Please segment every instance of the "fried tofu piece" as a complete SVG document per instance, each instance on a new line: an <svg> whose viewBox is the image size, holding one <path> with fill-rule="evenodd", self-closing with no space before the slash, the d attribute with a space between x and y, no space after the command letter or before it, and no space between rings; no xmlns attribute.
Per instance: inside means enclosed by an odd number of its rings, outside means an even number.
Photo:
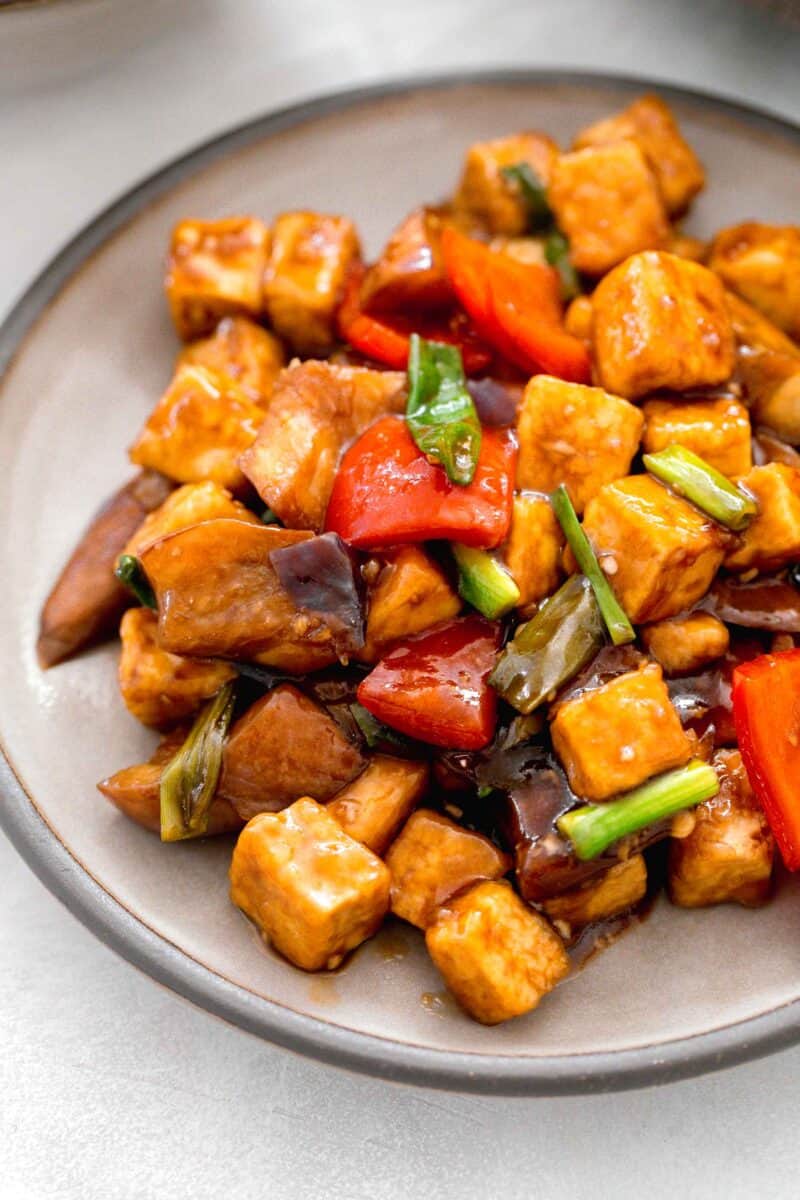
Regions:
<svg viewBox="0 0 800 1200"><path fill-rule="evenodd" d="M199 366L232 379L242 393L255 404L264 405L269 397L276 377L285 364L285 354L281 341L270 332L246 317L227 317L220 322L212 336L190 343L179 353L176 366L184 365Z"/></svg>
<svg viewBox="0 0 800 1200"><path fill-rule="evenodd" d="M500 252L519 262L544 266L549 265L546 256L545 239L538 237L511 237L499 236L491 239L489 246L491 250Z"/></svg>
<svg viewBox="0 0 800 1200"><path fill-rule="evenodd" d="M738 346L737 365L754 421L770 428L780 437L793 444L800 442L800 347L753 307L731 292L727 292L726 300Z"/></svg>
<svg viewBox="0 0 800 1200"><path fill-rule="evenodd" d="M233 491L242 491L245 481L238 464L239 457L254 442L264 416L263 411L249 399L226 377L201 367L184 365L179 367L166 391L150 415L129 452L133 462L159 471L178 482L187 483L211 480Z"/></svg>
<svg viewBox="0 0 800 1200"><path fill-rule="evenodd" d="M645 626L640 631L642 642L650 654L662 667L667 676L692 674L724 655L728 649L730 641L729 631L724 623L710 613L696 612Z"/></svg>
<svg viewBox="0 0 800 1200"><path fill-rule="evenodd" d="M313 361L291 364L277 379L267 414L254 444L241 458L241 468L264 500L288 527L321 531L338 464L345 446L382 415L405 412L407 394L404 374Z"/></svg>
<svg viewBox="0 0 800 1200"><path fill-rule="evenodd" d="M147 546L170 534L211 519L230 518L261 526L260 519L241 503L233 498L230 492L217 483L207 481L200 483L185 484L171 492L160 506L148 515L125 545L122 554L138 557Z"/></svg>
<svg viewBox="0 0 800 1200"><path fill-rule="evenodd" d="M197 712L205 701L216 694L228 681L236 677L236 669L224 663L214 663L177 656L161 649L157 642L158 617L152 610L142 607L128 609L119 627L122 647L118 668L118 680L123 701L131 714L144 724L158 728L168 726Z"/></svg>
<svg viewBox="0 0 800 1200"><path fill-rule="evenodd" d="M746 408L731 395L713 399L685 401L661 399L648 400L643 406L646 424L643 439L644 451L653 453L677 443L694 452L723 474L732 477L746 473L752 465L751 432L750 418Z"/></svg>
<svg viewBox="0 0 800 1200"><path fill-rule="evenodd" d="M441 247L441 235L444 224L442 214L435 209L423 207L413 211L392 234L378 261L368 269L361 284L360 303L365 310L378 314L410 311L413 315L420 311L440 308L453 300L453 293L444 265Z"/></svg>
<svg viewBox="0 0 800 1200"><path fill-rule="evenodd" d="M272 327L302 356L325 355L335 344L335 317L350 265L360 257L359 239L354 224L347 218L307 211L285 213L277 217L272 228L272 244L264 278L264 302Z"/></svg>
<svg viewBox="0 0 800 1200"><path fill-rule="evenodd" d="M564 319L565 328L568 333L591 346L593 334L593 306L591 296L581 295L571 301L566 311Z"/></svg>
<svg viewBox="0 0 800 1200"><path fill-rule="evenodd" d="M365 644L358 657L367 662L376 662L394 642L424 631L434 625L457 616L461 609L461 601L442 569L427 552L418 546L408 545L382 556L382 565L374 583L370 588Z"/></svg>
<svg viewBox="0 0 800 1200"><path fill-rule="evenodd" d="M725 565L728 569L740 571L753 567L763 570L775 569L800 559L800 469L781 463L775 462L753 468L739 480L740 485L755 497L758 503L758 513L740 537L739 544L726 555Z"/></svg>
<svg viewBox="0 0 800 1200"><path fill-rule="evenodd" d="M423 929L434 919L437 908L457 892L480 880L495 880L505 875L511 866L511 860L486 837L465 829L446 817L427 809L418 809L408 820L386 855L386 861L391 873L391 910L397 916Z"/></svg>
<svg viewBox="0 0 800 1200"><path fill-rule="evenodd" d="M701 263L705 261L708 251L708 245L700 239L673 229L665 249L670 253L678 257Z"/></svg>
<svg viewBox="0 0 800 1200"><path fill-rule="evenodd" d="M714 757L713 763L720 777L720 791L717 796L693 809L694 827L687 837L671 840L668 864L668 888L673 904L691 908L728 902L751 906L763 903L769 897L774 857L774 842L765 815L753 794L738 750L721 750Z"/></svg>
<svg viewBox="0 0 800 1200"><path fill-rule="evenodd" d="M592 276L599 276L638 251L661 248L668 240L669 226L655 179L636 142L622 141L610 145L591 147L560 156L553 166L548 197L559 227L569 240L571 260L576 268Z"/></svg>
<svg viewBox="0 0 800 1200"><path fill-rule="evenodd" d="M583 927L625 912L642 900L647 891L647 868L642 854L634 854L580 886L543 901L542 907L547 915L567 937L571 937Z"/></svg>
<svg viewBox="0 0 800 1200"><path fill-rule="evenodd" d="M641 411L626 401L601 389L568 382L545 375L535 375L526 386L518 419L519 456L517 466L517 487L549 493L562 483L566 486L577 512L581 513L589 499L605 484L626 475L638 447L644 422Z"/></svg>
<svg viewBox="0 0 800 1200"><path fill-rule="evenodd" d="M708 519L695 508L647 475L627 476L603 487L586 507L583 526L623 608L633 623L663 620L689 608L706 593L722 561L729 539L720 526Z"/></svg>
<svg viewBox="0 0 800 1200"><path fill-rule="evenodd" d="M259 316L262 304L262 281L269 245L269 231L262 221L249 216L236 216L212 221L183 220L173 229L164 289L178 336L187 341L210 334L221 318L234 315Z"/></svg>
<svg viewBox="0 0 800 1200"><path fill-rule="evenodd" d="M522 608L539 601L554 591L561 577L561 559L564 542L563 532L548 500L544 496L522 493L514 497L512 519L508 537L502 551L503 559L520 592L518 606Z"/></svg>
<svg viewBox="0 0 800 1200"><path fill-rule="evenodd" d="M610 272L600 283L593 294L594 323L593 330L596 363L602 386L619 395L634 399L660 389L679 391L725 383L735 367L735 343L724 291L718 278L704 266L663 252L649 251L634 255Z"/></svg>
<svg viewBox="0 0 800 1200"><path fill-rule="evenodd" d="M704 186L705 176L702 165L682 135L671 109L659 96L649 94L640 97L623 111L589 126L578 134L574 143L575 149L612 144L624 140L633 140L639 147L654 175L667 212L672 215L683 212L694 197Z"/></svg>
<svg viewBox="0 0 800 1200"><path fill-rule="evenodd" d="M426 947L449 989L467 1012L483 1024L492 1025L528 1012L569 973L570 965L562 940L544 917L527 906L506 883L485 882L471 888L441 909L426 933Z"/></svg>
<svg viewBox="0 0 800 1200"><path fill-rule="evenodd" d="M596 688L585 691L560 705L551 727L554 747L564 767L574 793L590 801L601 801L636 787L654 775L684 765L691 757L691 744L683 729L664 682L661 667L654 663L646 663L637 670L620 675Z"/></svg>
<svg viewBox="0 0 800 1200"><path fill-rule="evenodd" d="M751 221L720 231L713 240L708 264L729 287L792 337L800 340L800 226L776 226Z"/></svg>
<svg viewBox="0 0 800 1200"><path fill-rule="evenodd" d="M328 811L351 837L365 845L375 853L382 856L427 789L430 769L426 763L382 755L374 755L364 771L335 796L327 806Z"/></svg>
<svg viewBox="0 0 800 1200"><path fill-rule="evenodd" d="M528 226L528 211L516 185L503 174L503 169L523 163L531 167L537 179L546 187L549 183L554 162L558 154L558 146L549 136L537 132L524 132L510 136L472 145L467 154L459 187L454 200L455 210L464 210L483 223L491 234L517 236L525 233Z"/></svg>

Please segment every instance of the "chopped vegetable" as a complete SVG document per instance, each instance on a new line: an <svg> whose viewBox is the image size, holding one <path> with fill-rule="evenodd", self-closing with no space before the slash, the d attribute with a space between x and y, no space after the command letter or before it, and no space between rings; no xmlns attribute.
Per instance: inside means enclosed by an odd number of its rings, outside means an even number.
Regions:
<svg viewBox="0 0 800 1200"><path fill-rule="evenodd" d="M490 620L496 620L506 614L520 601L519 589L511 576L501 563L484 551L460 544L454 544L452 548L454 557L459 570L459 595Z"/></svg>
<svg viewBox="0 0 800 1200"><path fill-rule="evenodd" d="M578 274L571 260L569 243L562 233L554 230L547 238L545 245L545 255L547 262L557 270L561 284L561 298L567 303L580 294L581 290Z"/></svg>
<svg viewBox="0 0 800 1200"><path fill-rule="evenodd" d="M513 639L505 649L490 677L490 684L519 712L530 713L575 675L600 649L604 640L603 620L591 585L584 576L574 575L549 600L545 601L532 619L519 627Z"/></svg>
<svg viewBox="0 0 800 1200"><path fill-rule="evenodd" d="M120 556L114 574L133 594L143 606L153 609L157 609L157 604L153 590L149 583L138 558L134 556L125 554Z"/></svg>
<svg viewBox="0 0 800 1200"><path fill-rule="evenodd" d="M620 645L635 640L635 631L615 595L579 522L566 488L561 484L551 495L551 503L571 549L579 566L591 583L602 616L614 645Z"/></svg>
<svg viewBox="0 0 800 1200"><path fill-rule="evenodd" d="M654 454L645 454L642 459L648 471L716 521L737 532L744 530L759 511L756 501L733 484L722 474L684 446L675 443Z"/></svg>
<svg viewBox="0 0 800 1200"><path fill-rule="evenodd" d="M563 815L557 821L558 830L570 840L577 857L583 860L593 859L618 840L680 811L710 799L718 793L720 786L718 776L711 766L699 759L694 759L684 767L664 773L613 801L582 806Z"/></svg>
<svg viewBox="0 0 800 1200"><path fill-rule="evenodd" d="M331 632L333 643L338 654L343 657L353 654L365 645L365 618L362 600L363 585L356 557L336 533L327 533L311 539L284 546L271 552L269 558L281 584L299 611L321 615Z"/></svg>
<svg viewBox="0 0 800 1200"><path fill-rule="evenodd" d="M260 518L263 524L268 525L276 524L280 525L281 523L276 513L269 507L266 507L263 511Z"/></svg>
<svg viewBox="0 0 800 1200"><path fill-rule="evenodd" d="M409 393L406 416L409 429L418 448L432 461L441 464L451 482L464 486L471 483L474 477L481 446L481 429L473 401L466 385L460 353L457 348L440 343L427 341L415 333L411 335L408 367Z"/></svg>
<svg viewBox="0 0 800 1200"><path fill-rule="evenodd" d="M372 750L389 746L406 749L408 744L396 732L376 718L371 712L357 701L349 705L349 710L359 730L363 737L368 749Z"/></svg>
<svg viewBox="0 0 800 1200"><path fill-rule="evenodd" d="M522 161L502 168L502 175L515 186L525 206L530 232L537 232L547 229L553 223L553 215L548 202L546 187L529 163Z"/></svg>
<svg viewBox="0 0 800 1200"><path fill-rule="evenodd" d="M182 747L164 769L160 783L161 841L171 842L204 835L207 831L210 807L219 781L224 745L234 710L235 696L233 683L227 683L204 708L197 717Z"/></svg>

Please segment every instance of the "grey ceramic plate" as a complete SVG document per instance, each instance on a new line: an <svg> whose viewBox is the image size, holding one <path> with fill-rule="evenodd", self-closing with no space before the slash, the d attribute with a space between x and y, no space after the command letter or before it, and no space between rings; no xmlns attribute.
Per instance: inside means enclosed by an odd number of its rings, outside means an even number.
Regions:
<svg viewBox="0 0 800 1200"><path fill-rule="evenodd" d="M344 94L271 115L203 147L151 178L108 210L67 247L29 291L0 333L0 366L11 360L0 390L0 554L2 564L0 738L9 763L0 762L3 826L36 873L83 921L129 960L192 1001L260 1036L330 1062L400 1080L488 1092L541 1094L634 1086L689 1075L766 1052L796 1040L800 1031L800 909L796 886L783 885L775 903L758 913L729 908L687 913L659 903L651 917L563 985L531 1016L491 1030L473 1024L449 1003L414 931L393 929L361 949L344 971L312 979L269 954L227 900L228 841L166 846L122 818L95 793L94 781L145 754L150 738L126 713L115 691L115 647L109 646L42 675L33 654L38 609L66 553L94 508L128 473L124 449L168 378L175 347L161 293L162 258L171 224L183 215L213 216L242 209L265 215L303 205L354 215L372 251L396 221L421 198L438 197L454 184L463 150L471 141L527 126L541 126L565 143L580 126L624 104L644 83L614 79L521 72L427 81ZM711 98L662 88L710 171L710 186L693 213L691 228L701 234L735 219L791 220L800 208L800 132L772 118Z"/></svg>

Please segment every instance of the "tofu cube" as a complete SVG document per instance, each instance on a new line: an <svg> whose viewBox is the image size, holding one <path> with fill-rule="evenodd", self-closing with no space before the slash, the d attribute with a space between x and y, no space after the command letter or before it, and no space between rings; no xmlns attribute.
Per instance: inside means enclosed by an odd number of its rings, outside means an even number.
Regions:
<svg viewBox="0 0 800 1200"><path fill-rule="evenodd" d="M655 399L646 402L643 407L646 422L643 441L645 452L654 453L674 443L681 444L698 455L726 476L739 476L752 467L751 428L748 410L731 395L714 399L686 401Z"/></svg>
<svg viewBox="0 0 800 1200"><path fill-rule="evenodd" d="M146 548L167 535L205 521L220 518L231 518L253 524L262 524L257 517L218 483L207 482L186 484L174 490L160 506L147 516L125 546L123 554L138 557Z"/></svg>
<svg viewBox="0 0 800 1200"><path fill-rule="evenodd" d="M740 537L739 544L726 555L725 566L731 570L741 571L754 567L760 570L776 569L800 559L800 469L782 463L775 462L753 468L739 480L740 485L755 497L758 503L758 514Z"/></svg>
<svg viewBox="0 0 800 1200"><path fill-rule="evenodd" d="M506 883L487 882L477 885L442 908L426 933L426 945L447 986L466 1012L483 1024L492 1025L531 1011L569 972L570 964L562 941L543 916L526 905Z"/></svg>
<svg viewBox="0 0 800 1200"><path fill-rule="evenodd" d="M484 224L491 234L517 236L525 233L528 227L528 211L517 186L502 173L504 168L524 163L531 167L536 177L545 187L549 182L553 164L558 154L558 148L551 138L538 132L525 132L471 146L467 154L459 187L454 200L456 210L465 211Z"/></svg>
<svg viewBox="0 0 800 1200"><path fill-rule="evenodd" d="M622 141L613 144L589 147L559 157L553 167L548 197L559 227L569 240L572 263L577 269L591 276L599 276L638 251L661 248L669 237L669 224L654 176L635 141Z"/></svg>
<svg viewBox="0 0 800 1200"><path fill-rule="evenodd" d="M564 319L565 328L568 333L591 346L593 335L593 306L591 296L581 295L571 301L566 311Z"/></svg>
<svg viewBox="0 0 800 1200"><path fill-rule="evenodd" d="M577 512L582 512L587 502L603 485L626 475L638 447L644 422L641 411L623 399L597 388L567 382L545 375L536 375L526 385L518 420L519 455L517 469L518 488L550 493L560 484L565 484Z"/></svg>
<svg viewBox="0 0 800 1200"><path fill-rule="evenodd" d="M201 367L184 365L179 367L166 391L150 415L130 450L131 461L158 471L179 482L186 483L210 480L234 491L241 491L246 483L238 464L239 456L253 444L264 417L262 410L250 400L227 378Z"/></svg>
<svg viewBox="0 0 800 1200"><path fill-rule="evenodd" d="M220 318L239 314L257 317L262 307L262 282L269 244L269 232L263 221L247 216L236 216L213 221L185 220L176 225L172 235L165 285L170 310L178 335L186 341L212 333Z"/></svg>
<svg viewBox="0 0 800 1200"><path fill-rule="evenodd" d="M542 906L546 914L567 939L586 926L622 913L632 908L645 896L647 887L647 869L643 855L636 854L619 862L600 875L593 878L583 885L543 901Z"/></svg>
<svg viewBox="0 0 800 1200"><path fill-rule="evenodd" d="M634 788L654 775L684 765L691 757L691 744L682 727L663 680L661 666L647 662L637 670L618 676L597 688L585 691L560 705L551 726L554 747L565 769L572 789L579 796L590 801L601 801Z"/></svg>
<svg viewBox="0 0 800 1200"><path fill-rule="evenodd" d="M727 285L793 338L800 339L800 226L779 226L749 222L725 229L717 234L711 246L709 265Z"/></svg>
<svg viewBox="0 0 800 1200"><path fill-rule="evenodd" d="M305 211L282 214L275 220L272 231L272 245L264 280L265 305L272 327L302 356L324 355L331 350L335 342L335 317L349 267L361 254L355 226L346 218Z"/></svg>
<svg viewBox="0 0 800 1200"><path fill-rule="evenodd" d="M655 95L644 95L633 102L628 108L585 129L578 134L574 144L576 149L613 143L628 139L636 141L654 175L667 212L673 215L683 212L704 185L705 177L703 167L681 133L671 109L661 98Z"/></svg>
<svg viewBox="0 0 800 1200"><path fill-rule="evenodd" d="M326 808L349 835L379 855L383 855L401 827L427 790L429 772L427 764L383 755L374 755L364 772L337 794Z"/></svg>
<svg viewBox="0 0 800 1200"><path fill-rule="evenodd" d="M693 809L694 827L687 837L671 840L668 864L668 887L671 900L677 905L691 908L734 901L747 906L762 904L769 897L774 857L774 841L764 814L752 793L738 750L723 750L716 754L713 761L721 780L721 788L717 796Z"/></svg>
<svg viewBox="0 0 800 1200"><path fill-rule="evenodd" d="M735 367L735 343L723 287L717 277L702 265L663 252L649 251L631 257L604 277L593 294L594 321L593 329L596 364L602 386L626 398L637 398L660 388L679 392L727 382Z"/></svg>
<svg viewBox="0 0 800 1200"><path fill-rule="evenodd" d="M228 317L221 321L212 336L188 344L180 353L176 365L186 364L203 367L232 379L243 394L255 404L264 405L269 397L276 377L285 364L285 354L281 342L271 333L246 317Z"/></svg>
<svg viewBox="0 0 800 1200"><path fill-rule="evenodd" d="M642 642L650 654L661 666L667 676L692 674L725 654L729 648L730 636L726 625L710 613L696 612L644 626L640 632Z"/></svg>
<svg viewBox="0 0 800 1200"><path fill-rule="evenodd" d="M421 548L409 545L382 556L382 565L376 560L377 576L370 588L365 644L358 657L367 662L377 662L394 642L424 631L434 625L457 616L461 609L461 601L441 567Z"/></svg>
<svg viewBox="0 0 800 1200"><path fill-rule="evenodd" d="M486 838L463 828L447 818L427 809L418 809L411 816L390 848L385 860L391 874L391 910L397 916L423 929L431 923L440 905L469 885L481 880L494 880L501 877L510 869L511 859Z"/></svg>
<svg viewBox="0 0 800 1200"><path fill-rule="evenodd" d="M587 504L583 526L623 608L633 623L663 620L691 607L708 589L722 561L729 538L717 524L708 519L698 510L647 475L635 475L607 485Z"/></svg>
<svg viewBox="0 0 800 1200"><path fill-rule="evenodd" d="M256 815L245 827L236 844L230 870L231 900L251 919L275 948L295 965L307 971L334 970L349 952L376 932L388 909L390 872L376 855L346 834L325 809L310 798L301 798L281 813Z"/></svg>
<svg viewBox="0 0 800 1200"><path fill-rule="evenodd" d="M561 528L548 500L541 496L523 493L515 495L509 535L502 552L505 563L520 591L519 608L538 602L554 591L561 577L561 560L564 538Z"/></svg>

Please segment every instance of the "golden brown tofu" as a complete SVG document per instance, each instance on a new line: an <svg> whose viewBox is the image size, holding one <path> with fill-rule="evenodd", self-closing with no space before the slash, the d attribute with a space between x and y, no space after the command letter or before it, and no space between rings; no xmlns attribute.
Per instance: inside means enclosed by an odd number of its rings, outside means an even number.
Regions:
<svg viewBox="0 0 800 1200"><path fill-rule="evenodd" d="M560 156L554 164L547 196L560 228L569 240L571 259L576 268L592 276L600 276L629 256L643 250L657 249L667 242L669 226L655 179L636 143L632 141L622 141L610 145L591 147Z"/></svg>
<svg viewBox="0 0 800 1200"><path fill-rule="evenodd" d="M665 249L678 257L701 263L705 261L708 250L707 244L700 239L681 232L673 228Z"/></svg>
<svg viewBox="0 0 800 1200"><path fill-rule="evenodd" d="M365 770L333 798L326 808L349 835L379 855L383 855L401 827L427 790L429 771L427 764L383 755L374 755Z"/></svg>
<svg viewBox="0 0 800 1200"><path fill-rule="evenodd" d="M454 200L455 209L466 211L485 225L490 233L513 236L525 233L528 225L528 211L516 185L502 174L504 168L524 163L531 167L536 177L545 186L549 183L553 164L558 154L558 148L551 138L538 132L524 132L503 138L472 145L467 154L459 187Z"/></svg>
<svg viewBox="0 0 800 1200"><path fill-rule="evenodd" d="M689 608L704 595L722 561L729 539L720 526L704 517L699 511L647 475L630 476L605 486L587 505L584 518L584 529L625 611L634 623L663 620Z"/></svg>
<svg viewBox="0 0 800 1200"><path fill-rule="evenodd" d="M566 311L564 320L566 331L591 347L593 333L593 304L590 296L580 295L571 301Z"/></svg>
<svg viewBox="0 0 800 1200"><path fill-rule="evenodd" d="M258 525L262 523L245 505L235 500L227 490L217 483L207 481L202 483L185 484L169 494L162 504L147 516L125 546L121 553L138 557L145 548L167 535L207 520L226 517Z"/></svg>
<svg viewBox="0 0 800 1200"><path fill-rule="evenodd" d="M740 537L739 544L726 555L725 567L739 571L754 567L760 570L770 570L797 561L800 557L800 469L775 462L753 468L739 480L740 485L755 497L758 503L758 514Z"/></svg>
<svg viewBox="0 0 800 1200"><path fill-rule="evenodd" d="M515 495L509 535L502 551L504 561L520 592L519 607L523 608L539 601L554 591L561 577L561 556L564 543L563 533L549 501L543 496L523 493Z"/></svg>
<svg viewBox="0 0 800 1200"><path fill-rule="evenodd" d="M564 936L571 938L578 931L588 925L622 913L632 908L645 896L647 887L647 870L644 858L640 853L619 862L606 871L578 887L543 901L542 908Z"/></svg>
<svg viewBox="0 0 800 1200"><path fill-rule="evenodd" d="M262 410L250 400L227 378L201 367L183 365L179 367L168 388L150 415L130 450L130 457L133 462L159 471L178 482L187 483L210 480L234 491L240 491L246 483L238 465L239 456L254 442L264 415Z"/></svg>
<svg viewBox="0 0 800 1200"><path fill-rule="evenodd" d="M800 347L755 309L733 293L728 291L726 299L738 347L737 365L754 421L770 428L782 438L794 444L800 443Z"/></svg>
<svg viewBox="0 0 800 1200"><path fill-rule="evenodd" d="M554 747L565 769L571 786L577 795L591 801L601 801L636 787L652 776L685 764L691 756L691 744L683 729L662 677L661 667L654 663L647 663L637 670L618 676L594 689L588 690L561 704L551 727Z"/></svg>
<svg viewBox="0 0 800 1200"><path fill-rule="evenodd" d="M750 418L747 409L731 395L714 399L686 401L655 399L646 402L643 407L646 422L643 439L644 451L654 453L676 443L685 446L728 477L740 475L751 469L752 461Z"/></svg>
<svg viewBox="0 0 800 1200"><path fill-rule="evenodd" d="M367 662L376 662L393 642L424 631L433 625L451 619L461 611L461 601L442 569L427 552L416 546L406 546L381 556L382 565L370 589L365 644L357 656Z"/></svg>
<svg viewBox="0 0 800 1200"><path fill-rule="evenodd" d="M249 216L237 216L211 221L183 220L173 230L165 283L166 293L172 317L179 336L186 341L212 333L221 318L238 314L257 317L262 307L262 282L269 244L269 231L262 221Z"/></svg>
<svg viewBox="0 0 800 1200"><path fill-rule="evenodd" d="M334 321L349 267L361 254L355 226L346 218L305 211L286 213L276 218L272 228L272 244L264 279L264 301L271 324L277 333L288 341L297 353L304 356L323 355L329 352L335 341Z"/></svg>
<svg viewBox="0 0 800 1200"><path fill-rule="evenodd" d="M567 382L545 375L536 375L529 382L524 393L518 421L519 454L517 468L517 488L549 493L562 483L566 486L577 512L581 513L589 499L605 484L626 475L638 447L644 422L641 411L626 401L601 389Z"/></svg>
<svg viewBox="0 0 800 1200"><path fill-rule="evenodd" d="M418 208L407 217L393 233L377 262L367 270L361 285L360 299L363 309L377 314L409 311L413 315L422 310L435 309L452 302L453 293L443 262L441 244L443 217L439 211L429 208Z"/></svg>
<svg viewBox="0 0 800 1200"><path fill-rule="evenodd" d="M697 806L692 812L696 824L687 837L671 840L668 867L668 888L672 902L683 907L697 907L728 902L751 906L763 903L769 897L774 857L774 842L765 816L753 794L738 750L721 750L714 757L713 763L720 777L720 791L716 797Z"/></svg>
<svg viewBox="0 0 800 1200"><path fill-rule="evenodd" d="M423 929L434 919L437 908L457 892L478 881L500 879L510 868L512 861L487 838L463 828L447 818L427 809L418 809L408 820L386 855L386 861L391 873L391 909L394 914Z"/></svg>
<svg viewBox="0 0 800 1200"><path fill-rule="evenodd" d="M156 641L158 618L154 612L144 607L130 608L123 617L120 628L122 646L118 669L119 686L124 703L133 716L143 723L158 728L168 726L197 712L205 701L216 694L229 680L236 677L236 670L224 663L214 663L177 656L161 649Z"/></svg>
<svg viewBox="0 0 800 1200"><path fill-rule="evenodd" d="M691 674L724 655L728 650L730 638L726 625L710 613L697 612L644 626L640 632L643 644L651 655L662 667L667 676Z"/></svg>
<svg viewBox="0 0 800 1200"><path fill-rule="evenodd" d="M325 709L291 685L281 684L256 701L233 725L224 749L222 770L218 791L246 821L260 812L280 811L302 796L309 795L321 803L330 800L363 771L366 764L359 750L347 738Z"/></svg>
<svg viewBox="0 0 800 1200"><path fill-rule="evenodd" d="M667 211L671 214L683 212L704 185L705 177L703 167L681 133L671 109L659 96L648 94L637 99L628 108L581 131L573 143L578 150L588 146L605 145L628 139L637 143L654 175Z"/></svg>
<svg viewBox="0 0 800 1200"><path fill-rule="evenodd" d="M491 1025L530 1012L569 972L569 961L561 939L544 918L524 903L506 883L486 882L473 887L441 909L426 933L426 945L448 988L467 1012L483 1024Z"/></svg>
<svg viewBox="0 0 800 1200"><path fill-rule="evenodd" d="M720 231L713 240L708 264L727 285L792 337L800 339L800 226L779 226L748 222Z"/></svg>
<svg viewBox="0 0 800 1200"><path fill-rule="evenodd" d="M704 266L663 252L651 251L635 255L610 272L600 283L593 294L594 321L593 329L596 364L603 387L627 398L636 398L658 389L681 391L724 383L731 377L735 363L735 343L723 289L718 278Z"/></svg>
<svg viewBox="0 0 800 1200"><path fill-rule="evenodd" d="M280 814L264 813L253 818L239 836L230 867L231 900L248 916L279 952L304 971L333 970L348 953L376 932L387 912L389 895L389 871L375 854L347 835L325 809L310 798L301 798Z"/></svg>
<svg viewBox="0 0 800 1200"><path fill-rule="evenodd" d="M276 377L285 364L285 355L282 344L274 335L246 317L228 317L221 321L212 336L190 343L178 355L177 365L199 366L231 378L243 394L255 404L264 405L268 400Z"/></svg>
<svg viewBox="0 0 800 1200"><path fill-rule="evenodd" d="M241 468L262 497L286 526L321 531L339 460L345 446L381 416L406 410L406 379L399 373L319 362L294 363L281 373L275 385L269 408L254 445L241 458Z"/></svg>

